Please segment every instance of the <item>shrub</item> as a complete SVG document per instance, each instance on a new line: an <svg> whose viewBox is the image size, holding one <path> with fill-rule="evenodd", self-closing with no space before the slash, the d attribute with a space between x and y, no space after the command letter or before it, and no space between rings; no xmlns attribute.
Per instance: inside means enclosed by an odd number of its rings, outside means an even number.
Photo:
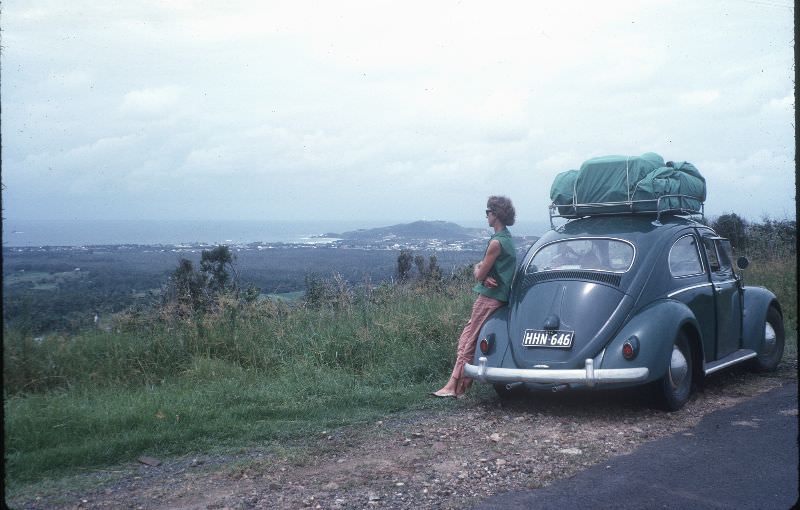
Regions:
<svg viewBox="0 0 800 510"><path fill-rule="evenodd" d="M152 384L187 373L198 373L198 359L220 360L243 369L270 372L330 369L381 379L380 374L410 372L423 379L431 379L451 361L452 347L460 326L468 315L471 295L461 279L451 279L437 289L424 285L394 285L386 283L373 287L354 288L338 274L331 279L314 279L311 288L324 290L312 292L313 307L308 301L299 305L266 299L248 302L233 293L217 294L203 314L175 311L181 304L172 302L148 309L140 308L121 315L115 322L112 331L89 331L72 336L51 336L38 340L18 331L6 331L4 342L4 386L7 394L48 391L56 388L128 386ZM427 360L420 368L417 358Z"/></svg>
<svg viewBox="0 0 800 510"><path fill-rule="evenodd" d="M760 259L772 260L786 257L796 253L796 220L777 220L766 217L762 218L761 222L748 222L734 213L726 213L711 221L710 226L721 236L730 240L737 253Z"/></svg>

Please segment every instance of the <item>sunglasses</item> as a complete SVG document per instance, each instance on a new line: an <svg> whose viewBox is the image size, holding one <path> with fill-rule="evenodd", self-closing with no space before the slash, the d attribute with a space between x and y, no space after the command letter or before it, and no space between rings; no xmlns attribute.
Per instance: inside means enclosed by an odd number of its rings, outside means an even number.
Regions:
<svg viewBox="0 0 800 510"><path fill-rule="evenodd" d="M489 214L489 213L493 213L494 215L494 211L490 209L486 209L485 213L486 213L487 218Z"/></svg>

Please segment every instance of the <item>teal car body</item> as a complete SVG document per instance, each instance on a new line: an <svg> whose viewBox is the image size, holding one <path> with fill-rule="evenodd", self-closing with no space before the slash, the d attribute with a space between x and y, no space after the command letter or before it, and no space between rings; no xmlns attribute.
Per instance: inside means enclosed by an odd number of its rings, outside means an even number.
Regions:
<svg viewBox="0 0 800 510"><path fill-rule="evenodd" d="M745 285L734 267L731 245L710 228L687 217L669 215L654 221L653 216L628 214L578 218L547 232L529 249L515 275L508 304L486 320L478 336L474 360L464 368L468 376L493 385L502 397L523 386L529 389L554 390L589 387L598 389L650 384L665 409L678 410L688 399L692 386L711 373L737 363L749 363L755 370L774 370L782 356L784 335L781 307L775 295L767 289ZM737 265L745 268L748 261L742 257Z"/></svg>

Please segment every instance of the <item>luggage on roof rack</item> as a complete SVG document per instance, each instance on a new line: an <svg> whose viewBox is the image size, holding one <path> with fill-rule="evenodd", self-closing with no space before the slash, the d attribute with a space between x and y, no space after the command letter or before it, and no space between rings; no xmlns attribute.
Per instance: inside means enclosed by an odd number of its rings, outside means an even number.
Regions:
<svg viewBox="0 0 800 510"><path fill-rule="evenodd" d="M551 201L550 216L569 218L604 214L653 213L660 217L662 213L685 214L702 214L706 193L705 179L693 165L687 162L665 163L662 157L654 153L646 153L638 157L618 156L606 156L589 159L581 165L580 169L561 172L554 179L550 192Z"/></svg>

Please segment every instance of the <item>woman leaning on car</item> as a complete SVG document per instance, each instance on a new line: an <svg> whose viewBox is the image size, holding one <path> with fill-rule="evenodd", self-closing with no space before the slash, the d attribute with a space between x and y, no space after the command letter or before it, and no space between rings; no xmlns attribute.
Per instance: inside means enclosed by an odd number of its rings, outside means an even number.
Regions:
<svg viewBox="0 0 800 510"><path fill-rule="evenodd" d="M483 260L474 267L474 277L478 282L473 289L478 295L472 309L472 313L459 338L455 364L451 376L446 385L431 394L438 397L458 397L464 394L471 384L472 380L463 376L464 365L472 360L475 350L477 335L483 323L493 312L507 303L512 279L516 266L516 253L512 238L507 226L513 225L515 221L515 210L511 200L503 196L490 196L487 203L486 216L489 226L495 230L490 239Z"/></svg>

